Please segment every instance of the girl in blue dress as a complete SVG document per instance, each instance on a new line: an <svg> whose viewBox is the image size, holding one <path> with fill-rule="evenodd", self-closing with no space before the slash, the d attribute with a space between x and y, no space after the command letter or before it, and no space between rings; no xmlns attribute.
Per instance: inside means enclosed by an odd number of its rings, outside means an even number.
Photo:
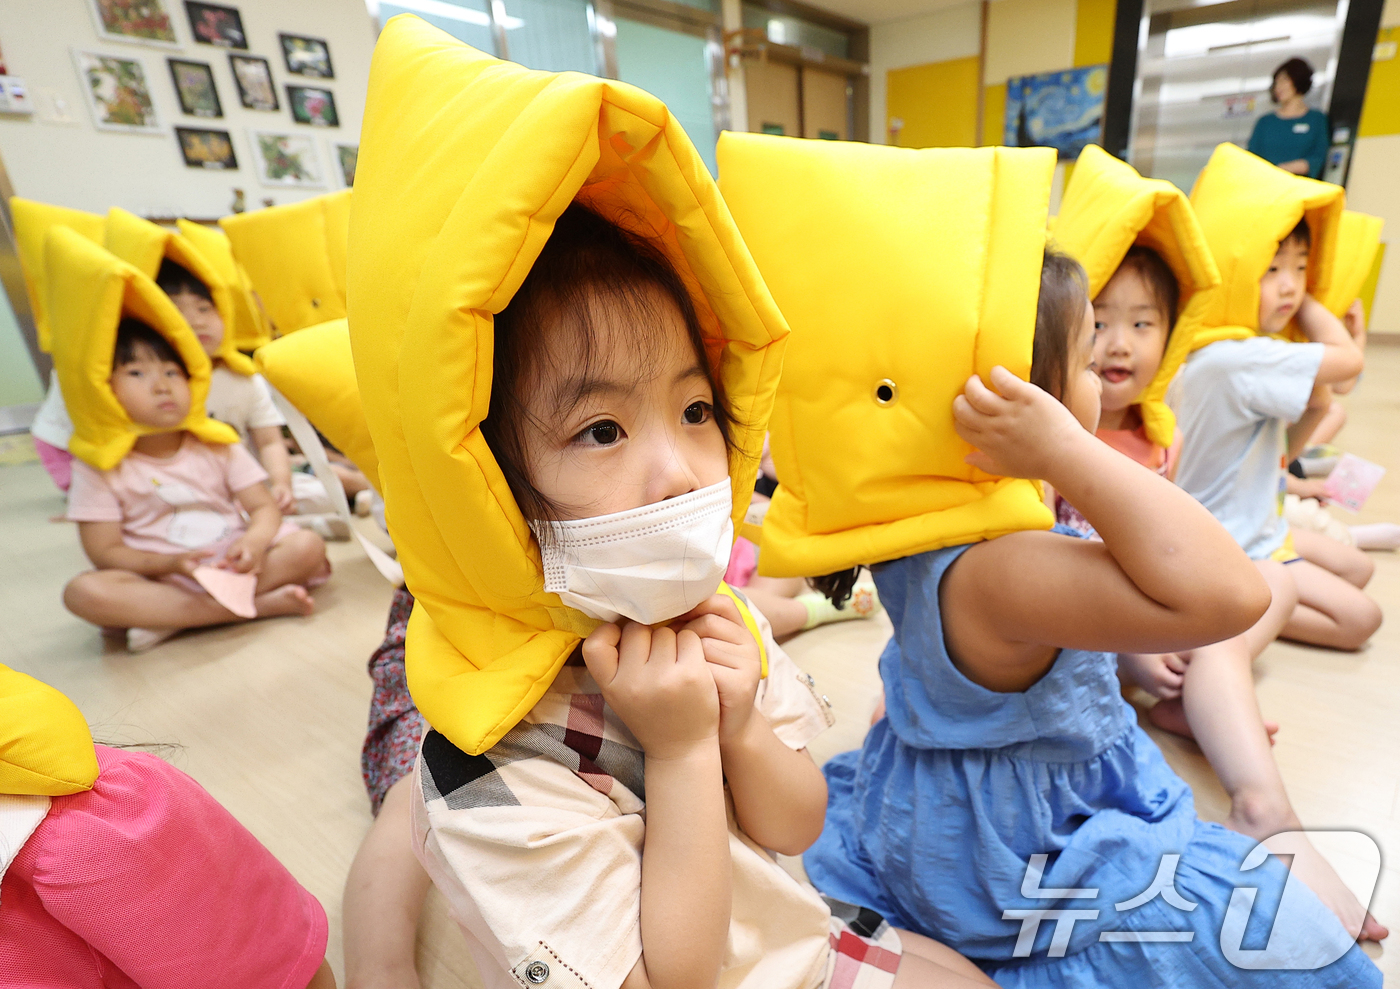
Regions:
<svg viewBox="0 0 1400 989"><path fill-rule="evenodd" d="M873 909L894 924L940 940L973 959L1003 987L1381 986L1381 974L1353 942L1362 916L1337 917L1279 860L1242 835L1197 818L1190 789L1170 769L1119 693L1114 652L1172 652L1224 639L1246 629L1268 607L1269 593L1257 571L1205 509L1170 483L1095 440L1099 387L1092 363L1093 318L1077 263L1046 252L1036 326L1031 385L998 366L987 384L973 376L953 405L959 435L976 449L969 462L995 475L1045 479L1081 510L1104 540L1094 544L1063 532L1026 531L897 559L872 568L895 631L880 660L888 714L872 727L862 748L828 762L829 804L824 833L803 859L810 878L825 895ZM853 580L849 571L823 580L838 598Z"/></svg>

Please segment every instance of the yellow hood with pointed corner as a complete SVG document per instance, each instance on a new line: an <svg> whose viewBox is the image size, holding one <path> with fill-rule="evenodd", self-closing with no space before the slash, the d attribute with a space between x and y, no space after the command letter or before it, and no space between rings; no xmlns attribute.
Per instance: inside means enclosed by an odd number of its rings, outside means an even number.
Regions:
<svg viewBox="0 0 1400 989"><path fill-rule="evenodd" d="M110 382L118 324L125 314L141 319L162 334L180 354L189 373L191 410L180 427L208 443L237 443L237 433L227 425L208 418L205 408L212 364L194 334L169 297L146 274L71 229L55 226L47 236L45 260L49 313L53 331L53 359L74 431L69 447L70 453L99 470L112 469L129 453L138 436L164 431L133 423L111 389Z"/></svg>
<svg viewBox="0 0 1400 989"><path fill-rule="evenodd" d="M99 769L91 735L83 715L69 699L51 686L0 664L0 794L52 796L68 795L91 789L98 776Z"/></svg>
<svg viewBox="0 0 1400 989"><path fill-rule="evenodd" d="M1342 214L1337 240L1333 276L1330 286L1316 298L1330 311L1340 318L1360 295L1362 288L1371 272L1379 245L1384 222L1381 218L1348 210Z"/></svg>
<svg viewBox="0 0 1400 989"><path fill-rule="evenodd" d="M763 525L761 573L783 576L818 575L1054 523L1034 481L993 477L964 463L970 449L953 428L953 401L973 373L985 377L998 363L1024 378L1029 374L1054 156L1050 149L910 149L725 133L718 146L722 193L793 332L771 426L771 450L781 482Z"/></svg>
<svg viewBox="0 0 1400 989"><path fill-rule="evenodd" d="M12 196L10 204L17 250L35 323L38 346L45 352L52 351L51 334L47 312L47 287L44 263L44 244L49 229L56 225L69 227L95 243L102 243L105 224L103 216Z"/></svg>
<svg viewBox="0 0 1400 989"><path fill-rule="evenodd" d="M219 221L231 241L233 252L247 273L277 334L282 335L346 316L346 251L351 201L350 189L298 202L225 217Z"/></svg>
<svg viewBox="0 0 1400 989"><path fill-rule="evenodd" d="M177 222L180 234L201 254L231 291L234 311L234 320L231 336L233 347L240 351L252 351L272 340L271 326L256 299L247 273L235 259L227 235L219 229L181 218Z"/></svg>
<svg viewBox="0 0 1400 989"><path fill-rule="evenodd" d="M152 280L156 278L162 261L168 259L180 265L205 284L224 326L224 332L216 354L231 371L244 375L255 373L252 360L237 351L234 333L236 325L235 288L222 277L215 266L185 237L114 206L107 215L103 245L109 252L132 265Z"/></svg>
<svg viewBox="0 0 1400 989"><path fill-rule="evenodd" d="M407 634L408 680L413 697L429 722L461 749L476 754L495 744L541 697L582 636L598 624L544 591L538 548L478 427L490 407L494 315L509 303L552 231L554 221L575 198L656 244L672 261L690 292L735 423L730 464L736 526L748 505L788 331L697 152L660 100L628 85L577 74L531 71L478 52L408 14L387 21L374 52L352 211L349 256L350 330L359 385L376 452L390 531L416 604Z"/></svg>
<svg viewBox="0 0 1400 989"><path fill-rule="evenodd" d="M1081 154L1065 193L1053 229L1054 244L1083 263L1088 276L1091 298L1097 297L1117 270L1128 250L1135 245L1147 246L1161 256L1176 277L1180 294L1176 321L1157 373L1140 395L1138 403L1147 437L1159 446L1169 447L1174 439L1175 415L1165 403L1166 389L1191 350L1211 302L1207 291L1221 284L1219 273L1187 197L1169 181L1144 178L1128 164L1091 144Z"/></svg>
<svg viewBox="0 0 1400 989"><path fill-rule="evenodd" d="M1340 186L1290 174L1231 143L1219 144L1192 190L1191 203L1221 276L1221 284L1211 291L1202 315L1205 323L1192 340L1193 351L1220 340L1246 338L1259 332L1260 283L1281 243L1301 220L1307 220L1311 238L1307 281L1308 293L1316 297L1328 295L1334 277L1338 234L1344 209L1344 191Z"/></svg>
<svg viewBox="0 0 1400 989"><path fill-rule="evenodd" d="M378 463L358 388L347 320L343 318L306 328L259 348L254 358L258 369L271 384L364 473L376 490L381 490L378 475Z"/></svg>

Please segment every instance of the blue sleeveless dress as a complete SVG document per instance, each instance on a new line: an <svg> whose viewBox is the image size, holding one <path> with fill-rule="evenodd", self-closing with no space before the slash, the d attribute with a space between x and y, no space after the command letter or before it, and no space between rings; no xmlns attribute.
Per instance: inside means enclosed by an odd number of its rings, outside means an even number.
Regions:
<svg viewBox="0 0 1400 989"><path fill-rule="evenodd" d="M1173 772L1121 697L1113 655L1063 649L1044 678L1022 693L996 693L974 683L955 668L945 649L939 600L940 580L968 545L907 557L875 568L875 578L895 631L880 660L888 716L872 727L861 750L840 754L825 766L830 799L824 832L803 858L809 878L824 895L876 910L895 925L933 937L971 958L1003 987L1381 987L1381 974L1312 893L1296 879L1283 895L1289 872L1274 856L1242 872L1254 840L1197 818L1190 788ZM1160 873L1167 878L1165 895L1149 895ZM1036 926L1026 911L1051 910Z"/></svg>

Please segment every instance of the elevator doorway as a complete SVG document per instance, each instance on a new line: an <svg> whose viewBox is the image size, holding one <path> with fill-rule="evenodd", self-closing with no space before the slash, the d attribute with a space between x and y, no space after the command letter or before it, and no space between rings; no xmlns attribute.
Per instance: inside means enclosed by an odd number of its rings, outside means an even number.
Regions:
<svg viewBox="0 0 1400 989"><path fill-rule="evenodd" d="M1226 140L1246 147L1256 120L1274 109L1269 94L1274 69L1291 57L1303 57L1315 68L1314 84L1306 99L1308 106L1328 112L1349 0L1234 0L1202 6L1192 0L1146 0L1138 61L1138 92L1135 103L1128 159L1142 174L1167 179L1188 193L1215 146Z"/></svg>

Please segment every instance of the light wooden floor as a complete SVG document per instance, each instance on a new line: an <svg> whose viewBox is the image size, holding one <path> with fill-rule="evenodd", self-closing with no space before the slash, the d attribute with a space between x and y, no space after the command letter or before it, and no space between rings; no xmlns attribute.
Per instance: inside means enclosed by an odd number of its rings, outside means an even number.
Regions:
<svg viewBox="0 0 1400 989"><path fill-rule="evenodd" d="M370 690L364 664L381 637L391 591L359 551L346 543L331 546L336 576L317 595L318 613L309 619L282 619L185 635L139 657L105 647L96 630L71 617L59 603L62 583L86 566L72 526L47 520L63 511L63 502L38 465L0 466L0 661L57 685L83 709L100 741L173 743L167 758L197 779L263 841L323 903L331 919L330 959L341 975L340 894L347 867L371 818L357 767ZM1283 723L1275 752L1296 807L1308 826L1366 830L1386 854L1400 849L1400 554L1376 554L1377 575L1370 589L1390 619L1365 651L1351 656L1275 643L1257 664L1258 691L1265 715ZM811 746L819 760L859 744L879 689L875 662L890 627L882 618L821 628L792 640L788 651L816 677L838 711L839 724ZM1371 349L1365 382L1348 402L1352 420L1341 437L1345 448L1391 469L1360 520L1400 519L1400 346ZM420 969L429 988L479 985L460 937L435 893L419 936ZM1218 819L1227 809L1219 785L1193 744L1158 735L1170 761L1193 785L1201 815ZM1400 866L1391 863L1383 873L1373 912L1400 932ZM1392 986L1400 986L1400 948L1372 950Z"/></svg>

